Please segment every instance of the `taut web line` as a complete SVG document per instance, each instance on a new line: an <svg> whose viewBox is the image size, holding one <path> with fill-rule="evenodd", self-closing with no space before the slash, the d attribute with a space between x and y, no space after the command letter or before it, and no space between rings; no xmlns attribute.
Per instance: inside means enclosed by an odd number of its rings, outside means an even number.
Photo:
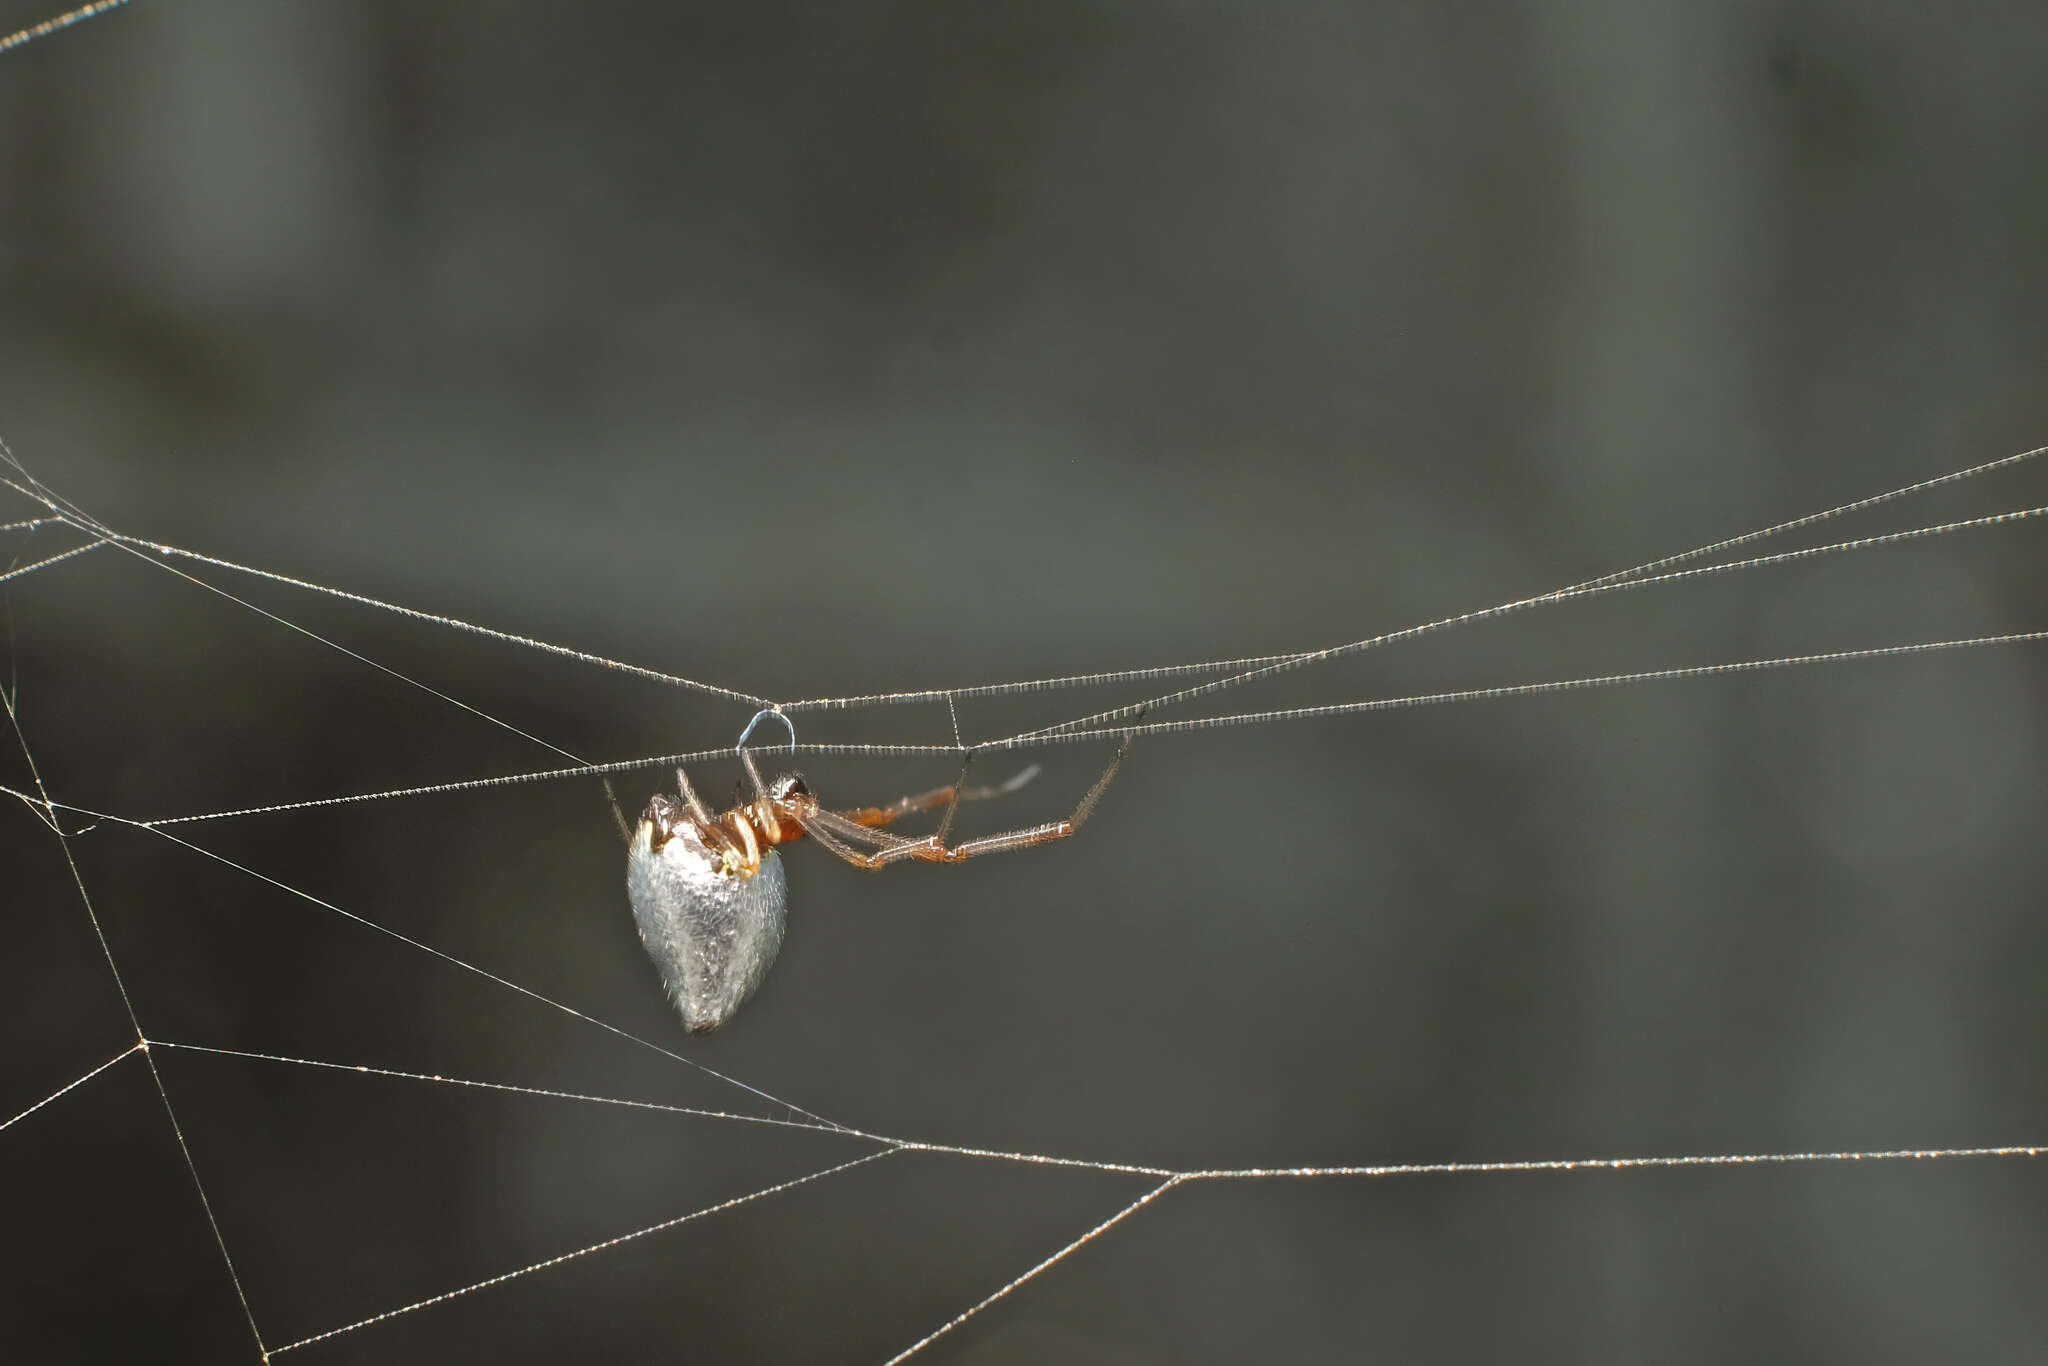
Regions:
<svg viewBox="0 0 2048 1366"><path fill-rule="evenodd" d="M276 812L688 764L738 755L738 745L604 763L590 763L543 739L334 641L318 635L154 557L179 556L384 610L782 712L945 699L955 726L955 744L791 744L771 747L780 753L874 757L997 751L1128 735L1160 736L1286 720L1329 717L1460 701L1491 700L1610 686L2038 641L2044 633L2026 632L1625 673L1111 727L1107 724L1287 671L1519 611L1605 594L1903 544L1958 532L1998 527L2041 517L2048 507L2033 507L1677 571L1671 566L2030 460L2048 452L2039 447L1911 484L1546 593L1319 650L1252 660L1225 660L956 689L811 700L778 705L759 697L374 599L112 531L60 499L4 453L30 486L0 479L100 539L28 568L34 569L107 542L575 762L572 767L133 821L148 826ZM953 698L1142 679L1235 667L1248 663L1259 665L1225 678L1042 728L962 743Z"/></svg>
<svg viewBox="0 0 2048 1366"><path fill-rule="evenodd" d="M1246 668L1243 677L1221 680L1198 691L1206 692L1237 686L1242 682L1390 643L1555 602L1839 517L2023 463L2048 453L2046 445L1943 474L1537 595L1335 647L1291 653L952 688L809 699L780 704L783 711L838 709L1020 693L1087 685L1142 681L1185 674ZM1981 520L1797 552L1785 559L1856 549L1986 523ZM1076 727L1102 723L1166 705L1183 695L1176 693L1064 724ZM1769 557L1714 568L1743 568L1781 561ZM1659 576L1662 582L1683 576Z"/></svg>
<svg viewBox="0 0 2048 1366"><path fill-rule="evenodd" d="M163 562L177 556L399 615L783 713L990 696L1238 669L1224 678L1029 731L976 742L966 749L1009 749L1075 732L1123 733L1111 724L1263 678L1464 625L1603 593L1876 548L1960 531L1998 526L2041 516L2048 508L2036 507L1676 572L1670 567L2035 459L2048 452L2038 447L1923 480L1547 592L1335 646L1284 655L1221 660L944 689L811 699L779 704L764 697L400 605L108 529L56 497L0 445L0 452L31 486L1 481L50 508L57 517L147 559L238 602L242 600ZM316 636L312 637L568 757L565 751L352 650ZM902 746L860 746L821 752L875 754L930 752ZM1152 723L1136 732L1155 735L1206 728L1198 723ZM2015 635L1952 644L2009 643L2026 637ZM1649 681L1663 675L1663 670L1627 675L1628 681ZM583 773L622 771L623 766L585 766ZM1265 714L1247 713L1229 724L1248 724ZM1271 719L1290 719L1299 710L1271 712ZM707 756L738 753L736 748L704 751ZM1488 697L1513 696L1513 691L1487 691Z"/></svg>
<svg viewBox="0 0 2048 1366"><path fill-rule="evenodd" d="M12 1117L0 1123L1 1132L106 1071L117 1063L146 1047L145 1043L139 1042L130 1046L106 1061L88 1071L43 1099L36 1102Z"/></svg>
<svg viewBox="0 0 2048 1366"><path fill-rule="evenodd" d="M124 5L128 0L98 0L36 24L19 30L0 38L0 53L7 52Z"/></svg>
<svg viewBox="0 0 2048 1366"><path fill-rule="evenodd" d="M1172 1169L1132 1163L983 1148L902 1138L840 1126L826 1126L669 1104L184 1043L151 1040L153 1047L584 1103L666 1112L686 1117L810 1130L880 1146L878 1151L691 1212L539 1260L271 1349L271 1355L325 1340L485 1289L898 1153L927 1153L1039 1166L1067 1167L1161 1179L1154 1187L890 1359L889 1366L910 1357L1179 1186L1201 1182L1252 1181L1709 1168L1828 1163L1924 1161L2048 1156L2048 1144L1934 1148L1467 1161L1306 1166Z"/></svg>

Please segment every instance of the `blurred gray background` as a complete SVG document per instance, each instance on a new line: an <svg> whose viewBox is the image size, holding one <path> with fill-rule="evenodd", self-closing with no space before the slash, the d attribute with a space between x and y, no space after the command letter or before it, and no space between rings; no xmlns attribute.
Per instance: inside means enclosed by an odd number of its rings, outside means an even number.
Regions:
<svg viewBox="0 0 2048 1366"><path fill-rule="evenodd" d="M2027 3L588 6L140 3L0 59L0 435L37 475L117 529L773 698L966 684L1316 647L1526 595L2047 441L2048 14ZM1143 744L1079 840L1011 857L869 875L796 847L788 948L760 995L717 1035L685 1036L634 937L603 792L585 779L189 824L180 837L840 1122L904 1138L1181 1167L2038 1144L2046 1138L2041 646L2022 647L1168 737ZM2048 1166L2006 1160L1205 1185L1179 1189L931 1348L931 1361L2035 1359L2048 1332ZM158 1049L163 1079L265 1340L280 1345L857 1156L843 1138ZM903 1154L312 1347L316 1361L884 1360L1139 1195L1145 1178ZM556 755L137 558L106 548L5 587L23 728L55 797L138 820L555 767ZM654 1101L777 1112L728 1086L151 834L103 825L71 845L145 1031L178 1042ZM1228 712L2048 626L2041 531L2026 526L1543 611L1225 694ZM132 1058L0 1135L0 1335L25 1359L257 1359L146 1069ZM215 570L193 571L255 605L591 760L730 744L747 708ZM19 806L1 814L0 1115L26 1107L133 1040L57 843ZM2048 502L2048 476L2022 470L1816 530L1811 542ZM948 760L840 758L805 765L829 801L867 804L951 780ZM1092 744L1044 751L1045 776L969 829L1056 817L1108 757ZM982 738L1136 699L1128 687L962 705ZM807 717L803 739L948 741L942 707ZM22 564L77 542L49 528L0 546ZM650 768L620 782L631 806L671 780ZM48 13L6 0L2 29Z"/></svg>

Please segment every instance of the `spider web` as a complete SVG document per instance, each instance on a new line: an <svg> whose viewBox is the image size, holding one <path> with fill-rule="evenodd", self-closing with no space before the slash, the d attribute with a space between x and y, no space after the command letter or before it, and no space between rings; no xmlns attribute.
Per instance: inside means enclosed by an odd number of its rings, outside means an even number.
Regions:
<svg viewBox="0 0 2048 1366"><path fill-rule="evenodd" d="M1959 707L2012 723L2038 633L1984 618L1981 593L1911 599L1885 623L1839 622L1819 647L1705 655L1697 595L1681 630L1616 642L1608 607L1794 573L2028 535L2042 508L2008 504L1787 552L1749 554L1752 539L2029 466L2032 450L1570 587L1352 642L1224 660L833 697L733 687L486 625L98 522L12 460L6 590L16 630L7 701L21 762L6 775L24 830L15 964L21 1094L0 1125L17 1179L88 1171L97 1195L25 1198L15 1248L42 1260L38 1291L91 1305L167 1283L195 1343L215 1343L225 1310L251 1357L617 1356L655 1344L702 1356L1070 1358L1150 1341L1161 1355L1239 1355L1301 1339L1244 1316L1368 1327L1361 1284L1442 1284L1463 1304L1584 1291L1549 1258L1757 1294L1735 1267L1753 1249L1781 1275L1816 1243L1830 1271L1872 1230L1906 1229L1900 1268L1946 1265L1950 1298L2024 1326L2033 1247L1980 1233L2039 1192L2034 1156L2035 1091L2011 1086L2008 1109L1949 1092L1903 1108L1875 1100L1940 1017L1881 947L1906 945L1987 994L1959 1031L2011 1044L2009 1060L1960 1044L1939 1055L2030 1074L2027 1019L1970 954L2014 942L2033 899L1955 880L1981 846L1953 828L2028 827L2026 732L2001 767ZM1756 731L1805 756L1785 729L1898 687L1898 670L1928 744L1960 746L1981 795L1941 791L1860 817L1890 835L1908 811L1925 872L1848 840L1904 886L1896 903L1851 900L1816 942L1867 971L1829 974L1813 958L1659 974L1659 957L1711 946L1673 876L1642 879L1655 953L1610 926L1606 950L1673 990L1685 1049L1629 1058L1632 1015L1559 1013L1585 963L1545 938L1601 932L1598 916L1555 926L1507 892L1564 827L1490 826L1503 845L1460 867L1429 842L1430 818L1352 784L1369 763L1406 775L1518 744L1514 713L1557 693L1613 694L1624 711L1546 712L1549 740L1509 756L1602 839L1643 838L1632 812L1561 760L1678 743L1651 698L1729 673L1819 680ZM760 745L853 804L947 780L968 746L981 770L1038 757L1049 770L996 824L1058 815L1124 733L1139 745L1095 826L1056 852L872 879L796 854L789 956L728 1032L684 1040L632 944L597 777L612 776L635 802L680 761L732 779L733 735L780 696L801 743ZM1809 1078L1845 1089L1778 1113L1741 1103L1747 1066L1798 1066L1783 1040L1806 1005L1858 1036ZM1424 656L1412 674L1361 672L1387 645L1449 642L1526 617L1569 636L1564 649ZM1586 1077L1532 1065L1592 1040L1646 1095L1641 1112L1552 1101ZM1820 915L1844 896L1825 871L1764 913ZM1898 994L1897 1032L1871 1031L1858 988ZM1414 716L1415 736L1359 738L1378 711ZM1462 1110L1440 1109L1417 1070L1447 1067ZM362 738L338 757L291 744L308 729ZM675 733L692 744L668 755L614 742ZM1498 675L1501 657L1594 665ZM1303 873L1277 878L1274 830ZM1494 767L1462 795L1490 801ZM1402 877L1446 882L1411 900ZM1625 1278L1613 1300L1655 1299ZM1446 1006L1403 1022L1432 991Z"/></svg>
<svg viewBox="0 0 2048 1366"><path fill-rule="evenodd" d="M913 1356L1176 1189L1197 1184L1521 1173L2039 1156L2048 1148L2025 1145L1462 1161L1183 1167L990 1148L875 1132L834 1120L181 835L172 827L465 793L738 756L737 748L600 763L580 761L573 768L143 819L57 799L47 787L20 719L18 682L5 700L30 775L28 786L7 789L54 834L137 1041L0 1125L9 1129L132 1058L147 1066L256 1344L266 1358L318 1345L585 1259L892 1157L936 1155L1149 1181L1138 1195L888 1358ZM157 1061L166 1054L273 1064L330 1073L824 1136L865 1150L856 1156L302 1336L266 1341ZM124 828L157 836L181 851L367 930L729 1087L767 1111L680 1104L210 1044L145 1029L72 846L90 834ZM476 635L787 714L944 699L957 736L954 746L799 742L780 749L810 755L980 754L1089 738L1096 727L1369 648L1541 606L1565 606L1580 598L1705 575L1748 571L2007 525L2048 511L2032 507L1679 571L1669 566L2036 458L2043 447L1539 596L1315 652L924 692L818 699L788 704L632 666L291 579L288 586ZM568 751L178 567L181 560L277 582L267 571L136 538L107 527L39 482L8 453L6 485L42 514L8 523L9 534L66 533L84 540L30 559L17 554L6 581L50 573L94 550L119 553L228 600L258 617L565 758ZM1731 662L1122 726L1116 734L1164 738L1216 728L1765 670L1891 659L1929 652L2039 643L2048 633L2038 630ZM1193 673L1225 673L1225 677L1057 723L984 740L957 737L959 698L1049 692L1079 685L1144 685Z"/></svg>

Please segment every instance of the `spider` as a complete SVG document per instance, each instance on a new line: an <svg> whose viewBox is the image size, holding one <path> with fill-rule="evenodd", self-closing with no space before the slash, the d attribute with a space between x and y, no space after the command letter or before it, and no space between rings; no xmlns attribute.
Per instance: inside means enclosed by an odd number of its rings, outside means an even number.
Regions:
<svg viewBox="0 0 2048 1366"><path fill-rule="evenodd" d="M1117 773L1131 744L1128 733L1108 765L1067 819L947 844L947 837L958 803L1012 794L1038 774L1035 764L998 786L964 787L971 750L955 783L882 806L835 811L822 806L798 773L784 774L765 784L742 737L739 750L754 795L714 817L678 767L678 796L655 795L633 830L618 820L629 847L627 888L639 934L691 1033L707 1032L728 1020L760 984L780 949L786 917L787 887L776 846L808 836L825 849L858 868L873 871L904 860L947 864L1064 839L1078 832ZM944 806L936 832L922 838L894 834L886 828L904 816Z"/></svg>

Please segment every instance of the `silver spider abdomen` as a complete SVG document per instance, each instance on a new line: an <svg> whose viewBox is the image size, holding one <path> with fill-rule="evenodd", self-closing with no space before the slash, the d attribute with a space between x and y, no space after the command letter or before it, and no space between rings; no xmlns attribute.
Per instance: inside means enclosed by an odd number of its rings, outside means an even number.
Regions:
<svg viewBox="0 0 2048 1366"><path fill-rule="evenodd" d="M692 824L684 822L657 846L655 822L642 819L630 846L627 883L638 931L687 1027L694 1032L708 1031L727 1021L761 983L780 950L786 917L787 885L780 858L772 848L761 850L758 872L729 871L720 853L709 848Z"/></svg>

